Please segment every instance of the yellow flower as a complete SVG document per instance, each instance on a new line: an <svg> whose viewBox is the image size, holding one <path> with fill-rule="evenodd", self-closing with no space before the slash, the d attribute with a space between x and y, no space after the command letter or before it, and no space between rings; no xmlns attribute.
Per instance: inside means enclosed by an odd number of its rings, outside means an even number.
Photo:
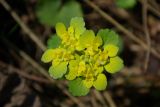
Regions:
<svg viewBox="0 0 160 107"><path fill-rule="evenodd" d="M69 89L73 94L77 95L86 94L88 93L90 88L94 87L98 90L103 90L106 88L107 84L107 79L103 72L105 70L110 73L114 73L120 70L123 66L123 60L118 57L117 54L119 49L115 43L117 43L118 39L117 40L113 42L113 38L117 38L117 36L112 38L112 39L106 38L107 34L117 35L113 32L108 31L110 30L102 30L95 36L94 32L91 30L86 30L85 25L85 24L82 18L78 17L71 19L70 25L67 29L63 23L57 23L56 26L56 31L57 35L55 40L60 40L59 45L58 45L53 49L47 49L42 56L41 60L46 63L52 62L52 64L50 68L49 67L49 72L50 76L56 79L61 78L65 76L66 79L69 80ZM77 93L79 92L80 94Z"/></svg>
<svg viewBox="0 0 160 107"><path fill-rule="evenodd" d="M61 38L62 42L63 45L73 51L76 49L78 50L81 49L78 44L80 43L78 41L80 36L85 30L84 24L85 26L85 24L82 18L81 18L75 17L77 18L73 18L70 23L70 26L67 30L64 24L62 23L57 23L56 25L56 29L57 35Z"/></svg>
<svg viewBox="0 0 160 107"><path fill-rule="evenodd" d="M98 50L99 52L99 49L98 49L102 44L102 40L100 36L95 36L94 32L91 30L86 30L82 35L81 37L80 35L79 41L79 45L83 48L81 49L86 49L85 53L87 54L85 55L91 55L91 56L95 55Z"/></svg>

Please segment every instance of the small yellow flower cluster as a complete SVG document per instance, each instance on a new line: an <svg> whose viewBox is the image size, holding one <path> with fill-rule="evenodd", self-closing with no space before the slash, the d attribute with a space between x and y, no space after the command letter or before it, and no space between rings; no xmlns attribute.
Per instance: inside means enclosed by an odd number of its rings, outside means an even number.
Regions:
<svg viewBox="0 0 160 107"><path fill-rule="evenodd" d="M61 43L58 47L54 49L50 49L46 50L42 57L42 61L46 63L53 61L52 62L52 66L49 68L49 72L52 77L57 79L60 78L65 77L68 81L73 81L79 78L78 80L81 80L81 84L83 88L89 89L93 86L98 90L103 90L106 88L107 84L107 79L103 72L105 70L110 73L113 73L119 71L123 66L123 61L117 56L118 50L119 49L116 45L112 44L105 44L102 37L98 34L95 36L94 32L91 30L86 30L85 25L83 18L77 17L76 17L71 20L70 25L67 30L63 23L57 23L56 28L56 32L61 41ZM74 91L72 87L70 88L71 92ZM74 94L77 95L79 94Z"/></svg>

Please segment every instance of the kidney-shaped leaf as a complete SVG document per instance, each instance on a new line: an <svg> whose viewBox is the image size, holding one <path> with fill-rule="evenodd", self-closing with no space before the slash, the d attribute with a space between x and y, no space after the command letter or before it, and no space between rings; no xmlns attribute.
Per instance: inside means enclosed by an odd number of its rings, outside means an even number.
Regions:
<svg viewBox="0 0 160 107"><path fill-rule="evenodd" d="M100 90L104 90L106 88L107 84L107 79L105 75L103 74L99 74L96 81L94 81L93 85L96 89L100 91Z"/></svg>
<svg viewBox="0 0 160 107"><path fill-rule="evenodd" d="M104 46L108 44L118 45L119 41L119 37L118 34L116 34L113 30L107 29L103 29L99 31L97 35L100 36L101 36L102 40L103 40Z"/></svg>
<svg viewBox="0 0 160 107"><path fill-rule="evenodd" d="M59 65L55 66L52 65L49 69L49 72L50 76L54 78L55 79L62 78L65 73L67 72L67 68L68 62L61 62Z"/></svg>
<svg viewBox="0 0 160 107"><path fill-rule="evenodd" d="M110 44L106 45L105 44L104 50L108 52L108 56L111 57L113 57L117 55L119 48L117 46Z"/></svg>
<svg viewBox="0 0 160 107"><path fill-rule="evenodd" d="M75 80L69 81L69 90L72 95L77 96L83 96L88 94L89 90L89 88L87 88L84 84L82 79L80 78L76 78Z"/></svg>
<svg viewBox="0 0 160 107"><path fill-rule="evenodd" d="M54 55L53 55L55 51L53 50L55 49L50 49L46 50L43 54L41 58L41 62L42 61L46 63L51 62L53 59Z"/></svg>
<svg viewBox="0 0 160 107"><path fill-rule="evenodd" d="M110 62L106 65L105 66L106 71L110 73L114 73L122 69L124 65L123 66L123 61L120 57L116 56L117 57L110 58Z"/></svg>

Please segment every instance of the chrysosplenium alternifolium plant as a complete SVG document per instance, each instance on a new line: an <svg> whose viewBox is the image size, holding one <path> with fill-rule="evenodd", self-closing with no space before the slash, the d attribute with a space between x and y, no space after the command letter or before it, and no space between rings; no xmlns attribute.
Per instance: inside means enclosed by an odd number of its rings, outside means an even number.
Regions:
<svg viewBox="0 0 160 107"><path fill-rule="evenodd" d="M49 49L46 50L42 56L42 61L46 63L52 62L52 64L50 68L49 69L49 75L55 79L63 78L65 77L68 81L69 79L69 90L73 96L81 96L86 95L89 91L91 87L95 87L96 89L100 91L105 89L107 85L107 79L103 72L115 73L121 69L122 69L123 65L123 60L119 57L117 55L119 49L118 46L119 42L119 38L117 34L115 32L108 29L104 29L99 31L97 35L95 37L95 33L91 30L87 30L85 27L85 23L82 17L76 17L71 19L70 25L67 29L63 23L57 23L56 26L56 31L57 35L53 38L56 44L53 48ZM56 41L61 41L59 42Z"/></svg>

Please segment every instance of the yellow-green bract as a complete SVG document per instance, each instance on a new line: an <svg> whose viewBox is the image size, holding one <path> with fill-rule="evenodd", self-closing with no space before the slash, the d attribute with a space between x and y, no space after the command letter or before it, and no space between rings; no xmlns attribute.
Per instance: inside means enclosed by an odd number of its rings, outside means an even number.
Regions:
<svg viewBox="0 0 160 107"><path fill-rule="evenodd" d="M104 73L103 72L115 73L116 72L122 69L123 65L123 60L119 57L117 55L119 49L118 44L119 40L118 36L114 31L107 29L100 30L97 34L97 35L91 30L87 30L85 27L85 23L82 17L76 17L71 19L70 25L67 29L66 26L62 23L57 23L56 26L56 30L57 36L55 36L55 40L52 41L56 43L60 43L57 46L57 44L52 48L46 50L42 56L41 60L45 63L53 62L50 68L49 69L49 73L52 78L57 79L65 77L69 82L69 90L73 96L82 96L86 95L89 91L91 87L95 87L96 89L100 91L105 89L107 85L107 79ZM61 42L56 42L58 40Z"/></svg>

